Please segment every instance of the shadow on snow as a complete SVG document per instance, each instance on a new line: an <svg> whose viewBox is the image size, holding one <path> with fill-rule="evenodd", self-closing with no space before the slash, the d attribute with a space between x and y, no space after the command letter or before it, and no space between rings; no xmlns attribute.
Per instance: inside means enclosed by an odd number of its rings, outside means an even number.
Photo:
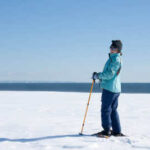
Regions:
<svg viewBox="0 0 150 150"><path fill-rule="evenodd" d="M6 142L4 141L11 142L22 142L23 143L28 142L32 142L44 140L53 139L61 138L72 137L78 137L87 136L91 136L89 135L85 135L74 134L70 135L61 135L47 136L43 137L31 138L24 138L16 139L4 138L0 138L0 142Z"/></svg>

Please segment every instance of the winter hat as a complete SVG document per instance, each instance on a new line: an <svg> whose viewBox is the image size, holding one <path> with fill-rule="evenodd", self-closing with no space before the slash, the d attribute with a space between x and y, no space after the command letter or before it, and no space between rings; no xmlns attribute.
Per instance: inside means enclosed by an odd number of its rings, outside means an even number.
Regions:
<svg viewBox="0 0 150 150"><path fill-rule="evenodd" d="M118 49L120 52L122 49L122 44L121 40L112 40L112 42L111 46Z"/></svg>

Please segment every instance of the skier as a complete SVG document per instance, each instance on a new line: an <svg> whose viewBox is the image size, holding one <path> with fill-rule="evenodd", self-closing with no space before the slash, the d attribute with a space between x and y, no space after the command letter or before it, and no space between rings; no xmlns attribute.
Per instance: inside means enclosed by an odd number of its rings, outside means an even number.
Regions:
<svg viewBox="0 0 150 150"><path fill-rule="evenodd" d="M101 102L101 118L102 126L104 130L100 132L95 134L96 136L101 137L106 136L108 137L112 135L117 136L124 136L121 132L121 127L120 122L119 115L117 111L118 103L118 99L121 92L120 72L121 68L121 58L122 52L121 54L122 46L122 42L119 40L113 40L111 45L110 48L109 58L106 63L104 67L103 72L98 72L100 73L95 72L93 73L92 78L94 80L99 79L101 82L102 93ZM112 131L111 129L112 127Z"/></svg>

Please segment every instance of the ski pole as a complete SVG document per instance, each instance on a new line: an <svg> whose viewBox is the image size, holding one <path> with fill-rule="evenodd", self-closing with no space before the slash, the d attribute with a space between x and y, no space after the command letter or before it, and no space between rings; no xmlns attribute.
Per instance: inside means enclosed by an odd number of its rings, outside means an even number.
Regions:
<svg viewBox="0 0 150 150"><path fill-rule="evenodd" d="M88 108L91 96L91 95L93 88L93 87L95 80L93 80L92 83L90 92L87 105L86 108L86 109L83 121L81 129L81 132L78 134L82 135L85 122L86 116L87 116Z"/></svg>

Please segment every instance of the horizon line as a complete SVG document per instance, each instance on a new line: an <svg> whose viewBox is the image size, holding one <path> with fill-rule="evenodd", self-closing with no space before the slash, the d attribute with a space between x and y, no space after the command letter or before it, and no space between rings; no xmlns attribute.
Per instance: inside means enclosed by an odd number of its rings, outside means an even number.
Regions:
<svg viewBox="0 0 150 150"><path fill-rule="evenodd" d="M61 83L59 84L63 83L61 84L66 83L77 83L75 84L82 83L93 83L91 82L82 82L68 81L0 81L0 85L2 82L3 84L6 83L13 83L11 84L16 83ZM138 83L141 84L139 83L143 84L143 83L147 84L145 83L150 84L150 82L120 82L123 83L130 83L128 84L133 83ZM98 80L96 83L100 83Z"/></svg>

